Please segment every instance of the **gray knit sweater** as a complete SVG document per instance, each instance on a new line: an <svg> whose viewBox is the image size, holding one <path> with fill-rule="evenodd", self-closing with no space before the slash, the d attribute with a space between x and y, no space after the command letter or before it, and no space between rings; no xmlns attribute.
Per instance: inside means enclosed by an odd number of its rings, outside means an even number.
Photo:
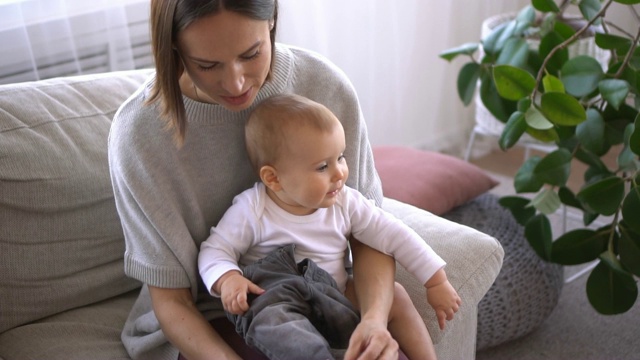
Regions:
<svg viewBox="0 0 640 360"><path fill-rule="evenodd" d="M168 288L190 288L199 308L207 319L223 316L219 301L209 296L198 275L197 256L201 242L207 238L210 228L218 222L235 195L252 186L257 179L251 170L244 146L243 124L253 107L242 112L231 112L218 105L200 103L184 97L188 121L184 145L178 149L174 144L171 132L165 129L165 122L160 119L158 106L144 106L154 79L152 78L121 106L114 119L109 140L109 164L118 212L120 216L126 241L125 272L130 276L152 286ZM333 111L343 124L347 141L346 157L350 170L349 185L380 204L382 199L381 185L375 171L365 124L354 89L344 73L320 55L301 49L277 44L272 79L261 88L254 105L277 93L296 93L323 104ZM176 359L179 353L167 341L152 310L148 290L145 284L126 322L121 339L134 359Z"/></svg>

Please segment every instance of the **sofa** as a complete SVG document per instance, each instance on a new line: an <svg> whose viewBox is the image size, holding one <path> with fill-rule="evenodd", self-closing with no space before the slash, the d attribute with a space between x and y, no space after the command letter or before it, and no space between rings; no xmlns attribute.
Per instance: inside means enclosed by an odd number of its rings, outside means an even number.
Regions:
<svg viewBox="0 0 640 360"><path fill-rule="evenodd" d="M107 155L107 141L112 118L118 107L151 74L151 70L126 71L66 77L0 86L0 359L127 359L128 355L120 340L120 331L142 285L123 273L124 241L110 182ZM443 331L439 331L434 313L426 303L424 289L401 266L397 267L396 279L406 287L430 331L440 359L473 359L475 355L478 304L490 288L500 270L504 254L502 247L495 238L465 225L460 225L401 201L386 197L382 206L420 232L447 263L446 273L463 300L461 309Z"/></svg>

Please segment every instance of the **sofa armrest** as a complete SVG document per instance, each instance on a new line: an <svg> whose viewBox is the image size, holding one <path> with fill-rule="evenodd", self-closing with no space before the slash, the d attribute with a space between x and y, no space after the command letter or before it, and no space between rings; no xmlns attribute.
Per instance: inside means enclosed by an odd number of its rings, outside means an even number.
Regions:
<svg viewBox="0 0 640 360"><path fill-rule="evenodd" d="M398 263L397 267L396 280L404 286L426 324L440 359L471 359L475 357L475 352L478 303L489 289L500 271L504 254L503 248L495 238L464 225L461 225L437 216L413 206L385 197L382 207L414 229L447 263L445 269L448 279L458 292L462 300L462 305L454 320L447 322L444 332L439 329L435 313L426 300L426 289Z"/></svg>

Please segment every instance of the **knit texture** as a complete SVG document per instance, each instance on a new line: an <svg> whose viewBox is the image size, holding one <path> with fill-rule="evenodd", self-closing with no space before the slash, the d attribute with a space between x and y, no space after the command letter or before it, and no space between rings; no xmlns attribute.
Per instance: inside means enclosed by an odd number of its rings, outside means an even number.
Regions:
<svg viewBox="0 0 640 360"><path fill-rule="evenodd" d="M563 268L559 265L546 262L540 258L530 246L524 236L524 228L515 221L509 211L498 204L498 197L492 194L486 193L468 203L465 207L455 209L443 216L448 219L472 227L497 238L503 247L505 252L502 268L491 288L480 302L478 308L478 324L477 349L482 350L524 336L537 328L550 314L557 304L563 285Z"/></svg>

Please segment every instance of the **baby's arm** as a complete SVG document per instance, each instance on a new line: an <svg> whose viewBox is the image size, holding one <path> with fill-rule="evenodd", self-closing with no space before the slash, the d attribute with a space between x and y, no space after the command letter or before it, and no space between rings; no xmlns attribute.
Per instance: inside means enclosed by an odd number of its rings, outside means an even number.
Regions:
<svg viewBox="0 0 640 360"><path fill-rule="evenodd" d="M259 295L264 293L264 290L246 278L238 271L232 270L224 274L214 283L213 288L215 292L220 294L222 303L225 310L232 314L241 315L249 309L249 305L247 299L247 294L251 293Z"/></svg>
<svg viewBox="0 0 640 360"><path fill-rule="evenodd" d="M456 291L450 283L443 268L441 268L425 283L427 299L428 303L432 306L436 313L440 329L444 330L445 324L445 320L452 320L455 314L458 310L461 304L461 300Z"/></svg>

